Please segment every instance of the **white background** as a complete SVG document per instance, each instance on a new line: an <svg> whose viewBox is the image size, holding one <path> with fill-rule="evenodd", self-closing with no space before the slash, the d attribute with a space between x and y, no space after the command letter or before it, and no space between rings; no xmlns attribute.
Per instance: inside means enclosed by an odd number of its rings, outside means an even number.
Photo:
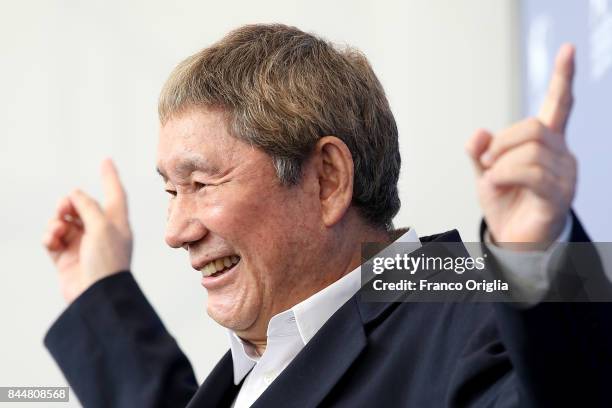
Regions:
<svg viewBox="0 0 612 408"><path fill-rule="evenodd" d="M335 42L352 44L366 53L385 87L400 129L403 166L400 189L403 204L395 226L413 226L421 236L458 227L465 240L476 240L479 217L471 166L464 152L464 143L477 126L497 130L517 119L520 109L517 6L513 0L357 1L222 1L38 1L3 2L0 6L0 143L0 259L3 265L0 284L0 386L63 386L66 381L41 343L46 330L65 306L59 293L54 270L40 243L45 226L59 198L77 186L100 198L99 163L105 155L115 158L129 195L130 213L135 235L134 274L154 306L191 361L201 382L227 348L226 332L205 315L205 296L198 273L190 268L186 252L168 249L163 242L166 196L154 168L157 131L156 101L161 86L175 64L243 23L284 22L321 35ZM79 406L75 399L68 406Z"/></svg>

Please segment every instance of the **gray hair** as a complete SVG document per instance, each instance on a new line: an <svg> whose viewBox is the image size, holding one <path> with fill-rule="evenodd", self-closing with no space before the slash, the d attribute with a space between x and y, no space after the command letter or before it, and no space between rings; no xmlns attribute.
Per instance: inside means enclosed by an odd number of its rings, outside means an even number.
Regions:
<svg viewBox="0 0 612 408"><path fill-rule="evenodd" d="M397 186L401 161L399 150L397 126L382 87L365 56L351 47L339 48L324 40L293 27L277 24L269 25L259 24L243 26L231 32L218 42L181 62L171 74L161 93L158 108L160 121L163 125L171 116L193 107L217 107L226 112L230 129L233 135L265 151L273 160L279 178L285 185L297 185L301 179L303 162L307 159L318 139L324 136L336 136L346 144L352 155L354 166L353 204L368 223L377 227L392 228L392 220L401 206Z"/></svg>

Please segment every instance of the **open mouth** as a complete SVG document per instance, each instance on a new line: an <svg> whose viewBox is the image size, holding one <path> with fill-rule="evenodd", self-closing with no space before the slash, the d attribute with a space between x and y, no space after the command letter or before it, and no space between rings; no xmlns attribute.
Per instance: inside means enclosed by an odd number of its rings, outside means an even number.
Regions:
<svg viewBox="0 0 612 408"><path fill-rule="evenodd" d="M236 255L232 255L213 260L200 269L203 277L214 277L218 276L231 269L240 261L240 257Z"/></svg>

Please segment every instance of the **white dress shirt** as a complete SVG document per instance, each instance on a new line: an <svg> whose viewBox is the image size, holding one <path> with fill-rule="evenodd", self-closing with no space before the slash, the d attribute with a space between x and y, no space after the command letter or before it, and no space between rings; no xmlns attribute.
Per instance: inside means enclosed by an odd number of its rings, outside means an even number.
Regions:
<svg viewBox="0 0 612 408"><path fill-rule="evenodd" d="M250 407L314 336L330 317L346 302L357 293L361 286L361 269L358 267L337 281L287 310L272 317L268 325L267 334L267 346L262 356L258 355L253 345L240 339L234 332L229 331L230 347L233 362L234 384L238 384L244 379L242 386L232 406L236 408ZM485 242L499 261L504 277L509 277L534 297L529 299L540 299L543 292L549 288L548 279L553 278L549 271L550 251L521 253L504 250L491 244L487 238ZM421 247L421 243L415 231L411 228L394 242L405 243L403 248L411 252ZM571 227L571 218L559 239L567 241ZM511 278L518 275L518 279Z"/></svg>

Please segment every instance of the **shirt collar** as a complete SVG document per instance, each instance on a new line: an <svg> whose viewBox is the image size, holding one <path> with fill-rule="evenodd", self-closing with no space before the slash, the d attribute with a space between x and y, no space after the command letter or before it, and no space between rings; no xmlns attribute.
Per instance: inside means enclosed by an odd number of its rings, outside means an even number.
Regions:
<svg viewBox="0 0 612 408"><path fill-rule="evenodd" d="M345 303L356 294L361 286L361 271L358 267L330 285L289 309L272 317L268 325L267 334L269 340L273 337L289 336L299 334L303 348L308 343L331 316ZM230 349L232 357L235 384L239 384L242 380L259 360L260 358L257 354L253 345L240 339L236 333L229 329ZM415 230L411 228L397 239L394 243L409 243L414 244L414 248L409 248L410 252L419 248L421 244Z"/></svg>

